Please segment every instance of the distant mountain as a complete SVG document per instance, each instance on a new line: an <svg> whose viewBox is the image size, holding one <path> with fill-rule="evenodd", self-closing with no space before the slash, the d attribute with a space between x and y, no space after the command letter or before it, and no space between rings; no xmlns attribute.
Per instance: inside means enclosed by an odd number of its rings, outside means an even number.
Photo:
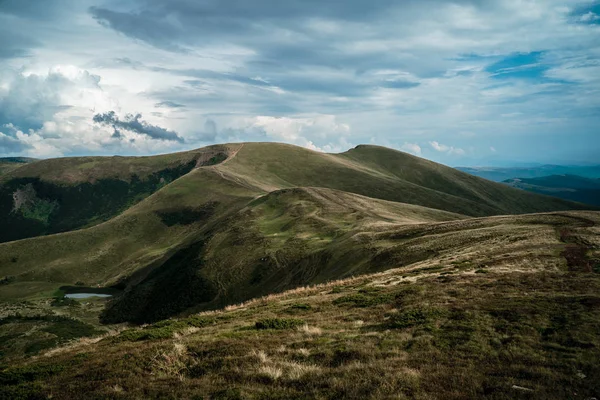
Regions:
<svg viewBox="0 0 600 400"><path fill-rule="evenodd" d="M541 165L543 166L525 167L514 167L510 168L498 167L457 167L456 169L479 177L498 182L502 182L508 179L517 178L536 178L557 175L576 175L582 177L594 179L600 178L600 165L592 166L573 166L551 165Z"/></svg>
<svg viewBox="0 0 600 400"><path fill-rule="evenodd" d="M0 157L0 175L9 172L26 164L33 162L38 160L33 158L21 157L3 157L5 158Z"/></svg>
<svg viewBox="0 0 600 400"><path fill-rule="evenodd" d="M503 182L513 187L540 194L548 195L561 198L566 200L575 201L592 205L600 206L600 179L592 179L574 175L552 175L538 178L515 178L506 180Z"/></svg>

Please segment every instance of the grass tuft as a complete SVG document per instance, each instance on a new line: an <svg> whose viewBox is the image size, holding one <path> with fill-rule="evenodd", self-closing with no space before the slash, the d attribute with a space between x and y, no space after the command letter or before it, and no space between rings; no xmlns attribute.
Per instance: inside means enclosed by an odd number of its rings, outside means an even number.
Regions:
<svg viewBox="0 0 600 400"><path fill-rule="evenodd" d="M292 329L296 328L305 324L304 320L292 318L267 318L257 321L255 324L255 329L260 330L285 330Z"/></svg>

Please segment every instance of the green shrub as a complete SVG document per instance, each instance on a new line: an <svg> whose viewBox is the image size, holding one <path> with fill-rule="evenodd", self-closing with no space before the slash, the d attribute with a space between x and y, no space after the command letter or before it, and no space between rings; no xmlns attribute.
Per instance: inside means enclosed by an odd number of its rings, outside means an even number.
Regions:
<svg viewBox="0 0 600 400"><path fill-rule="evenodd" d="M55 297L52 301L50 305L54 307L59 307L72 306L76 307L81 306L79 302L73 299L65 297Z"/></svg>
<svg viewBox="0 0 600 400"><path fill-rule="evenodd" d="M53 347L74 339L82 337L96 336L103 333L103 331L98 330L93 326L76 319L63 316L53 315L47 315L25 316L17 314L0 319L0 326L11 323L32 322L42 322L47 323L38 330L49 333L54 336L43 341L39 341L31 343L25 348L25 353L36 353L42 350Z"/></svg>
<svg viewBox="0 0 600 400"><path fill-rule="evenodd" d="M129 341L133 342L147 340L155 340L171 338L176 330L172 327L161 327L163 328L143 329L132 329L121 332L119 336L115 338L115 341Z"/></svg>
<svg viewBox="0 0 600 400"><path fill-rule="evenodd" d="M244 399L244 398L240 389L236 388L229 388L221 390L220 390L211 394L211 399L218 400L240 400Z"/></svg>
<svg viewBox="0 0 600 400"><path fill-rule="evenodd" d="M198 316L194 316L186 319L184 321L187 325L193 327L202 328L216 323L216 320L214 318L202 317Z"/></svg>
<svg viewBox="0 0 600 400"><path fill-rule="evenodd" d="M377 305L389 303L394 299L394 296L390 294L381 294L376 292L371 294L360 293L344 296L338 298L333 301L333 304L338 305L351 305L355 307L362 307L362 308L375 306Z"/></svg>
<svg viewBox="0 0 600 400"><path fill-rule="evenodd" d="M408 310L391 316L386 325L390 328L400 329L423 325L433 321L437 317L442 314L440 310L434 309L423 309L420 308L416 309Z"/></svg>
<svg viewBox="0 0 600 400"><path fill-rule="evenodd" d="M48 223L51 216L54 212L59 206L57 201L49 201L41 199L37 199L30 203L23 206L20 210L23 217L36 220L46 224Z"/></svg>
<svg viewBox="0 0 600 400"><path fill-rule="evenodd" d="M290 319L278 318L269 318L260 320L255 323L255 328L259 330L273 329L278 330L292 329L302 325L306 322L300 319L288 318Z"/></svg>
<svg viewBox="0 0 600 400"><path fill-rule="evenodd" d="M14 276L6 276L0 279L0 285L4 285L9 284L15 281L16 279L16 277Z"/></svg>
<svg viewBox="0 0 600 400"><path fill-rule="evenodd" d="M298 304L294 304L287 308L286 311L292 312L303 311L307 311L312 309L312 306L309 304L302 303Z"/></svg>
<svg viewBox="0 0 600 400"><path fill-rule="evenodd" d="M31 365L27 366L10 368L0 371L0 385L14 385L26 382L31 382L37 379L44 378L60 372L64 369L64 366L56 364L50 364L48 365Z"/></svg>
<svg viewBox="0 0 600 400"><path fill-rule="evenodd" d="M382 288L373 286L367 286L358 290L358 293L367 294L379 293L380 292L383 290Z"/></svg>
<svg viewBox="0 0 600 400"><path fill-rule="evenodd" d="M130 341L157 340L171 338L175 332L180 331L188 327L194 327L201 328L213 324L217 321L213 318L195 316L180 320L164 320L153 324L145 328L137 329L131 329L124 331L118 336L114 340L118 342L123 341Z"/></svg>

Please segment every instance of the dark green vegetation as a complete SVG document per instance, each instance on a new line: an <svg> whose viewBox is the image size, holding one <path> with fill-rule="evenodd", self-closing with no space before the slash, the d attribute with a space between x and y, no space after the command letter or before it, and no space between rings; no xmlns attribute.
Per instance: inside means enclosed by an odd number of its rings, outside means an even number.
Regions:
<svg viewBox="0 0 600 400"><path fill-rule="evenodd" d="M105 332L97 329L93 326L76 319L57 315L39 315L25 316L17 314L0 319L0 342L2 342L2 357L20 354L32 355L37 354L41 351L49 349L74 339L101 334ZM62 304L56 304L53 306L62 306Z"/></svg>
<svg viewBox="0 0 600 400"><path fill-rule="evenodd" d="M561 198L566 200L575 201L596 206L600 206L600 179L591 179L573 175L553 175L536 178L515 178L504 181L504 183L510 186L536 193L548 195Z"/></svg>
<svg viewBox="0 0 600 400"><path fill-rule="evenodd" d="M204 244L200 243L179 251L158 268L151 272L145 280L132 288L121 298L110 304L102 316L102 322L107 323L116 323L128 321L142 323L157 321L179 313L198 304L208 302L214 298L218 292L216 285L203 271L203 262L199 255Z"/></svg>
<svg viewBox="0 0 600 400"><path fill-rule="evenodd" d="M259 320L255 324L255 328L259 330L272 329L279 330L283 330L297 328L305 323L302 319L286 318L267 318Z"/></svg>
<svg viewBox="0 0 600 400"><path fill-rule="evenodd" d="M68 231L97 224L117 215L171 182L188 173L198 165L202 156L207 157L206 153L198 152L194 154L186 154L179 159L164 164L173 166L162 168L153 161L148 162L146 168L131 168L131 173L123 167L119 168L119 163L136 165L140 160L120 157L117 161L110 158L91 158L68 159L64 162L67 166L58 163L61 169L73 168L73 172L65 171L61 174L46 176L41 168L56 168L57 160L38 161L3 177L0 187L0 243L35 236ZM200 165L213 165L227 158L226 153L213 151L208 154L210 158L201 161ZM113 175L99 173L95 174L87 171L102 171L106 169L115 168ZM89 175L89 179L84 181L79 180Z"/></svg>
<svg viewBox="0 0 600 400"><path fill-rule="evenodd" d="M270 296L224 310L161 322L112 334L95 343L75 344L47 356L6 366L0 374L3 398L108 399L150 398L205 399L231 398L250 399L353 399L357 398L422 399L588 399L598 395L600 382L600 272L586 266L600 264L599 214L590 212L547 215L496 218L429 225L430 234L440 240L424 240L437 251L430 259L387 271ZM457 240L474 229L484 236L479 242ZM578 261L567 254L577 249L584 250ZM473 273L484 267L486 274Z"/></svg>
<svg viewBox="0 0 600 400"><path fill-rule="evenodd" d="M516 398L520 397L562 398L571 393L590 397L597 388L598 328L597 290L600 267L597 212L569 211L587 206L516 190L399 152L375 146L360 146L337 156L279 144L249 143L213 147L192 152L148 158L84 158L41 161L23 165L0 178L22 218L47 227L80 225L82 229L0 243L0 316L11 322L0 325L0 337L9 345L0 358L7 383L1 392L5 398L120 398ZM115 296L111 299L66 300L63 294L103 290ZM89 199L80 208L66 207L62 197L46 195L43 187L72 192L68 199ZM124 191L108 189L78 198L79 189L111 181ZM242 306L231 305L266 296ZM127 324L151 323L137 328ZM512 384L533 390L514 389Z"/></svg>

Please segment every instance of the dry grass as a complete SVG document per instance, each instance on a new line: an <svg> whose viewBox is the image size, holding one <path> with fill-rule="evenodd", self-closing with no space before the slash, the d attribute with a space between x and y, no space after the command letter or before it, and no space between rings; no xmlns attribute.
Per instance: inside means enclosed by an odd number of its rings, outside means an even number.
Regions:
<svg viewBox="0 0 600 400"><path fill-rule="evenodd" d="M318 336L322 334L323 333L321 328L307 325L309 324L304 324L298 328L298 331L308 336Z"/></svg>
<svg viewBox="0 0 600 400"><path fill-rule="evenodd" d="M265 376L273 380L276 380L280 378L283 374L283 369L275 365L261 365L258 367L257 374Z"/></svg>
<svg viewBox="0 0 600 400"><path fill-rule="evenodd" d="M451 235L441 226L434 231L439 249L429 260L375 274L289 292L204 315L216 322L172 338L116 343L110 338L87 346L90 358L81 358L81 349L69 348L50 358L35 360L35 366L43 362L64 366L64 371L37 377L43 395L51 393L58 399L77 398L79 393L96 392L95 379L101 379L106 388L119 384L124 398L171 398L219 397L224 389L233 398L261 399L266 398L404 398L441 399L488 398L506 400L524 396L515 386L531 389L532 398L557 399L570 398L575 391L581 399L593 397L600 391L600 370L596 361L600 358L600 273L571 270L561 253L564 246L559 235L549 235L553 225L535 224L528 232L521 229L523 216L518 218L518 227L511 235L507 219L495 218L492 231L480 222L464 223ZM307 323L296 330L255 330L257 319L299 317ZM594 247L600 245L599 237L583 226L573 226L571 240L583 237ZM423 252L428 244L416 237L405 242L415 241ZM343 297L358 301L335 302ZM549 217L552 221L564 220L560 217Z"/></svg>
<svg viewBox="0 0 600 400"><path fill-rule="evenodd" d="M158 350L151 360L151 366L152 374L163 378L170 377L174 377L181 381L182 381L186 378L185 372L188 368L188 359L187 348L185 344L178 342L174 342L171 348L164 350Z"/></svg>

